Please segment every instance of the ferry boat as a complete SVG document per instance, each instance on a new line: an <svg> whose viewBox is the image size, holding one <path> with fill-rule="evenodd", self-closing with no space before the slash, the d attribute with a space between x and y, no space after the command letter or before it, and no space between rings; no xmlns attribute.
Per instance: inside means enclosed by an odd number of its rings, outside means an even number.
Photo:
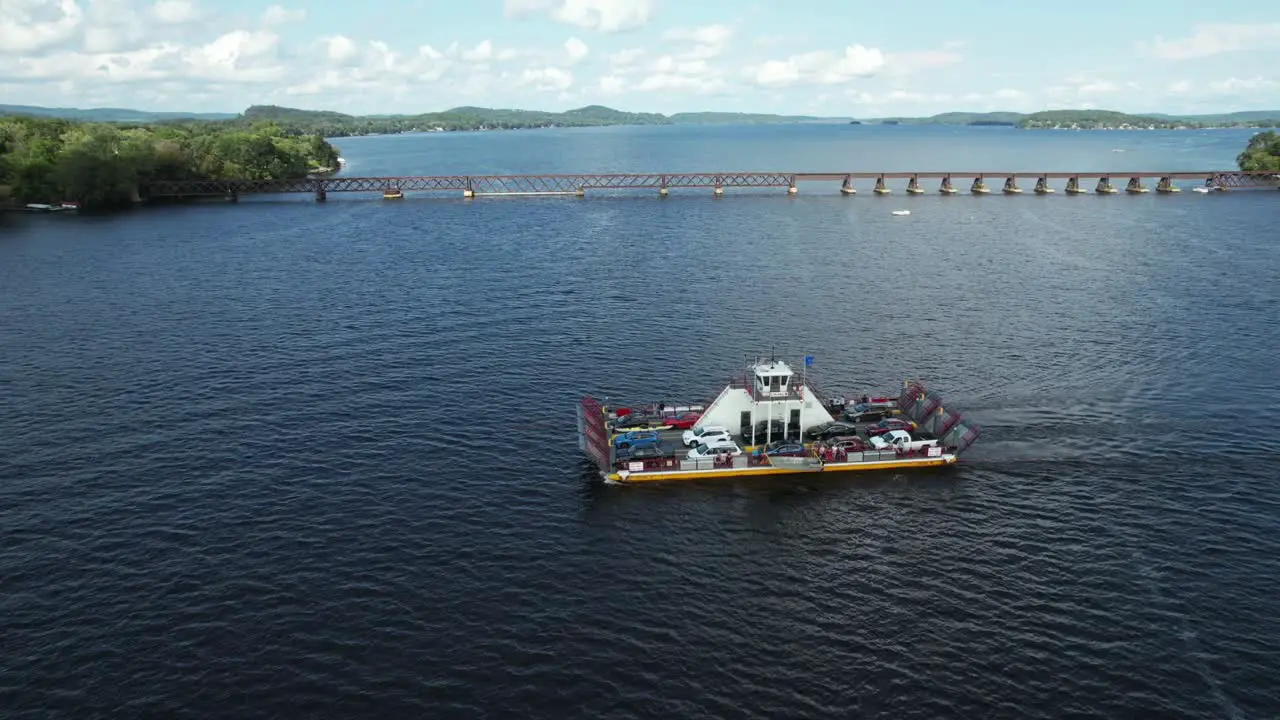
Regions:
<svg viewBox="0 0 1280 720"><path fill-rule="evenodd" d="M581 400L577 410L578 447L592 460L605 480L624 483L938 467L953 465L981 434L981 429L942 405L942 399L919 382L904 381L899 396L864 397L851 405L845 397L820 394L806 371L813 357L805 356L799 377L786 362L773 358L749 362L743 377L730 380L711 403L655 403L624 407L588 395Z"/></svg>

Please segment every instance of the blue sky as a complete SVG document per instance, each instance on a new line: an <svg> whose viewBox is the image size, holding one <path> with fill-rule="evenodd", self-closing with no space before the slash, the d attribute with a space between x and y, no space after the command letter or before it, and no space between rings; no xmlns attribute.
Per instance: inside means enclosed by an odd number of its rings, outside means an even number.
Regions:
<svg viewBox="0 0 1280 720"><path fill-rule="evenodd" d="M657 112L708 110L818 114L836 116L923 115L952 110L1033 110L1093 107L1139 112L1215 112L1246 109L1280 109L1280 3L1246 0L1225 3L1137 0L1109 5L939 2L873 3L862 0L811 0L793 3L714 0L384 0L362 3L303 0L272 5L244 0L0 0L0 102L81 107L112 106L156 110L236 111L263 103L358 113L422 112L465 104L559 110L590 104Z"/></svg>

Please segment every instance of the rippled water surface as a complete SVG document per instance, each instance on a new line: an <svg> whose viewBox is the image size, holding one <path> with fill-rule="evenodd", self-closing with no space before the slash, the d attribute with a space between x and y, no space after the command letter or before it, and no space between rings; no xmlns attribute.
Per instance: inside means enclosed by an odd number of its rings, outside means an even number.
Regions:
<svg viewBox="0 0 1280 720"><path fill-rule="evenodd" d="M0 233L0 717L545 717L549 718L1010 717L1268 717L1280 712L1280 383L1277 379L1280 198L1269 192L1164 196L842 198L823 187L796 196L441 200L284 199L139 211L110 218L8 217ZM987 431L960 466L947 472L639 487L600 485L584 468L573 438L573 405L582 393L651 399L711 396L748 355L774 347L790 358L813 353L823 387L860 393L923 377ZM352 174L630 170L1124 169L1227 168L1247 133L1064 133L834 126L771 128L644 128L343 139Z"/></svg>

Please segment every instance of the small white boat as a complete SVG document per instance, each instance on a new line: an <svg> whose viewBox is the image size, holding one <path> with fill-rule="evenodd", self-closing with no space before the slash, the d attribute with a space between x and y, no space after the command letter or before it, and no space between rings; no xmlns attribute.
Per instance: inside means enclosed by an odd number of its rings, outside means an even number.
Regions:
<svg viewBox="0 0 1280 720"><path fill-rule="evenodd" d="M1193 192L1204 194L1211 192L1211 190L1209 187L1205 187L1198 187L1192 188Z"/></svg>
<svg viewBox="0 0 1280 720"><path fill-rule="evenodd" d="M892 215L899 216L906 216L911 214L909 210L896 210L892 211Z"/></svg>

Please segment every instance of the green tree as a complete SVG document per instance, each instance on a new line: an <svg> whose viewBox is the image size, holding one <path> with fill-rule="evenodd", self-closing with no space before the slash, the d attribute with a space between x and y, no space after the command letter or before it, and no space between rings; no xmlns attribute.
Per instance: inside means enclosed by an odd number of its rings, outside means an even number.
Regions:
<svg viewBox="0 0 1280 720"><path fill-rule="evenodd" d="M221 180L298 178L336 165L337 151L323 137L307 134L265 118L252 123L193 121L159 123L154 125L82 123L50 118L0 117L0 199L7 193L20 202L54 202L74 199L89 207L124 205L136 199L147 183L160 180L215 179Z"/></svg>
<svg viewBox="0 0 1280 720"><path fill-rule="evenodd" d="M1237 158L1237 164L1242 171L1280 172L1280 134L1274 131L1267 131L1256 134L1251 138L1247 147Z"/></svg>

